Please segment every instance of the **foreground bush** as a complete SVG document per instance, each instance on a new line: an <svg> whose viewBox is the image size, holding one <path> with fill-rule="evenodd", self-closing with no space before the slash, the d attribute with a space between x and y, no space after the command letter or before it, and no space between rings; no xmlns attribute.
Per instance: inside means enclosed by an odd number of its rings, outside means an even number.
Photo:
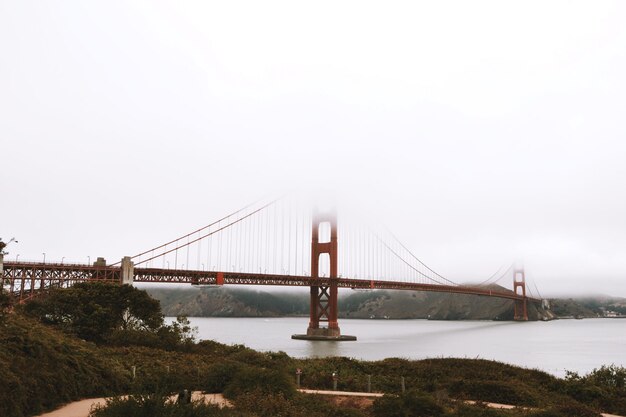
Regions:
<svg viewBox="0 0 626 417"><path fill-rule="evenodd" d="M445 409L437 404L432 397L422 393L416 392L409 392L400 396L390 395L386 395L374 401L373 408L373 412L376 417L439 417L445 415Z"/></svg>
<svg viewBox="0 0 626 417"><path fill-rule="evenodd" d="M37 414L50 409L60 404L84 398L115 394L128 390L130 381L124 368L98 352L89 344L67 337L63 334L23 318L16 314L12 314L1 324L0 341L0 417L20 417Z"/></svg>
<svg viewBox="0 0 626 417"><path fill-rule="evenodd" d="M129 330L155 332L163 325L163 318L158 301L154 300L145 292L128 285L114 285L110 283L98 282L83 282L66 289L56 289L27 303L24 309L26 313L38 319L43 323L54 325L77 336L82 339L99 343L105 342L115 330Z"/></svg>
<svg viewBox="0 0 626 417"><path fill-rule="evenodd" d="M610 413L622 415L626 415L626 368L614 365L610 365L595 369L584 377L574 372L569 372L566 378L564 386L564 391L570 396L583 403Z"/></svg>
<svg viewBox="0 0 626 417"><path fill-rule="evenodd" d="M108 400L104 406L95 407L90 414L90 417L245 417L246 415L231 409L221 409L216 405L207 404L200 402L192 402L188 404L181 404L171 401L166 395L135 395L127 397L119 397Z"/></svg>
<svg viewBox="0 0 626 417"><path fill-rule="evenodd" d="M228 398L235 398L243 394L251 392L257 392L269 395L279 394L288 399L293 398L296 393L296 388L292 378L285 373L280 371L270 369L250 367L242 367L227 385L224 391L224 395Z"/></svg>
<svg viewBox="0 0 626 417"><path fill-rule="evenodd" d="M75 399L133 393L176 392L181 389L221 392L230 397L240 413L201 408L197 413L223 413L215 415L336 417L372 416L397 416L496 417L505 416L559 417L567 415L584 417L597 415L591 409L626 415L626 369L614 366L604 367L582 377L572 373L565 381L539 371L520 368L488 360L434 359L415 361L393 358L372 363L347 358L294 359L281 352L269 353L256 352L243 346L227 346L211 341L193 343L193 331L184 318L165 327L158 306L132 287L85 283L27 305L28 317L19 311L6 315L0 325L0 417L24 417L37 414ZM339 372L338 389L349 391L365 391L370 375L373 391L399 395L403 378L410 393L380 399L372 409L337 405L327 398L299 394L294 390L295 368L303 369L302 383L306 388L327 389L332 387L332 373ZM117 407L130 417L148 412L164 415L195 415L192 407L178 409L149 396L137 396L125 402L119 400L111 404L111 409ZM448 401L448 397L531 406L538 411L497 411L462 405L459 401Z"/></svg>
<svg viewBox="0 0 626 417"><path fill-rule="evenodd" d="M233 401L236 408L248 413L252 416L259 417L370 417L369 412L363 412L357 409L346 407L340 407L334 404L326 398L322 396L297 393L291 398L287 398L281 393L270 394L259 390L243 393Z"/></svg>
<svg viewBox="0 0 626 417"><path fill-rule="evenodd" d="M244 366L242 363L228 360L221 362L217 362L209 367L201 385L202 390L209 393L222 393L231 383L237 374L242 370Z"/></svg>
<svg viewBox="0 0 626 417"><path fill-rule="evenodd" d="M548 409L534 412L528 417L574 417L572 416L581 417L600 417L600 414L583 405L567 404L569 405L560 405L549 407Z"/></svg>

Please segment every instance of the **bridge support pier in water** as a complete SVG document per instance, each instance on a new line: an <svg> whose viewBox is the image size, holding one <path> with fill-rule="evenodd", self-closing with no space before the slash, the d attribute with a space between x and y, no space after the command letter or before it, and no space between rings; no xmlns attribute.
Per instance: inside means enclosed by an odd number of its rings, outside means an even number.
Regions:
<svg viewBox="0 0 626 417"><path fill-rule="evenodd" d="M330 282L328 286L310 286L310 319L307 334L298 334L292 335L292 339L306 340L351 341L356 340L356 336L341 335L338 323L338 290L336 281L338 274L338 260L337 226L336 213L324 214L314 213L312 222L311 278L319 278L320 255L328 254L330 265ZM330 240L326 242L320 242L319 234L320 226L326 223L330 224ZM327 327L321 327L319 322L327 322Z"/></svg>

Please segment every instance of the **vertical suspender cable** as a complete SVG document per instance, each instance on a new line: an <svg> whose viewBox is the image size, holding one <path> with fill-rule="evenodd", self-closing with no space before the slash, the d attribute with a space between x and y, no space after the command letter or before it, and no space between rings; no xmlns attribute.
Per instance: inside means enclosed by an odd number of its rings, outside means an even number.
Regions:
<svg viewBox="0 0 626 417"><path fill-rule="evenodd" d="M257 226L257 266L256 268L259 273L263 272L262 271L262 217L262 213L258 213L260 214L257 214L258 219Z"/></svg>
<svg viewBox="0 0 626 417"><path fill-rule="evenodd" d="M177 247L175 251L175 269L178 269L177 266L178 249L178 241L176 241L176 245Z"/></svg>
<svg viewBox="0 0 626 417"><path fill-rule="evenodd" d="M271 269L270 266L270 260L269 262L270 254L270 248L269 250L270 242L270 218L269 211L266 211L265 214L266 221L265 222L266 243L265 246L265 268L266 272Z"/></svg>
<svg viewBox="0 0 626 417"><path fill-rule="evenodd" d="M207 265L207 270L211 270L212 265L211 264L211 254L212 236L209 236L207 242L207 260L206 267Z"/></svg>
<svg viewBox="0 0 626 417"><path fill-rule="evenodd" d="M273 240L272 244L273 250L272 249L273 255L273 265L272 272L277 275L278 271L276 270L277 248L277 229L276 225L277 215L277 208L275 205L273 208L274 212L272 230L273 228Z"/></svg>
<svg viewBox="0 0 626 417"><path fill-rule="evenodd" d="M284 261L284 223L285 221L284 216L285 218L284 202L281 202L281 228L280 232L281 242L281 248L280 252L281 256L281 273L285 274Z"/></svg>
<svg viewBox="0 0 626 417"><path fill-rule="evenodd" d="M288 223L289 221L288 230L288 263L287 274L290 274L291 268L291 251L292 247L291 243L292 233L292 209L291 204L290 204L288 216Z"/></svg>
<svg viewBox="0 0 626 417"><path fill-rule="evenodd" d="M293 275L298 275L298 237L299 217L299 213L296 213L295 220L295 237L294 241L295 249L295 262L294 271Z"/></svg>

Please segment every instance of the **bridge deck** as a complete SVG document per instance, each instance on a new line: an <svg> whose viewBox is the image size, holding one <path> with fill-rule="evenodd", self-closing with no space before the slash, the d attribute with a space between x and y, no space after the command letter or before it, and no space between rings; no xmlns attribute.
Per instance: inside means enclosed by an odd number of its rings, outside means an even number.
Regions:
<svg viewBox="0 0 626 417"><path fill-rule="evenodd" d="M70 286L77 282L90 281L120 281L121 269L116 266L93 266L81 264L36 263L22 262L5 262L2 274L4 288L20 298L39 289ZM301 287L320 286L328 286L331 282L331 278L313 278L306 276L253 273L186 270L155 268L134 268L134 282L153 283L180 283L196 285L218 285L218 274L222 275L219 284L234 285L264 285ZM509 291L499 291L481 287L444 285L383 280L376 280L342 277L334 279L339 288L405 290L467 294L518 300L524 300L523 296ZM527 296L529 301L539 301Z"/></svg>

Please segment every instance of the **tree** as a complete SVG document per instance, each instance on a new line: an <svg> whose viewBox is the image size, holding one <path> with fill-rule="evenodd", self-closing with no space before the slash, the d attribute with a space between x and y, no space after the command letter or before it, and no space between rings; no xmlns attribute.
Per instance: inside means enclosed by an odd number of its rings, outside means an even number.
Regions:
<svg viewBox="0 0 626 417"><path fill-rule="evenodd" d="M79 283L67 289L57 289L42 297L29 302L25 307L25 311L29 314L36 317L44 323L58 326L86 340L102 343L108 340L115 331L124 331L156 333L163 325L163 317L160 307L159 302L153 299L144 291L135 288L129 285L117 285L99 282L88 283Z"/></svg>
<svg viewBox="0 0 626 417"><path fill-rule="evenodd" d="M6 312L11 305L11 297L0 288L0 320L1 322L4 318Z"/></svg>

